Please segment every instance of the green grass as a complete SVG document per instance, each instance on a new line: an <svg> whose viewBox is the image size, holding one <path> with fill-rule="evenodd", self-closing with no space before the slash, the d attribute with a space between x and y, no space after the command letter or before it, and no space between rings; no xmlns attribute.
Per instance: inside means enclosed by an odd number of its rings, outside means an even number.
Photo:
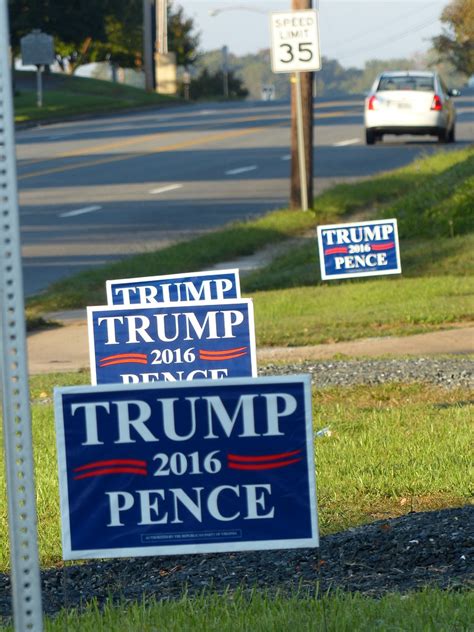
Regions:
<svg viewBox="0 0 474 632"><path fill-rule="evenodd" d="M45 293L28 301L28 315L33 318L46 312L105 303L105 280L208 269L217 263L252 254L267 245L310 234L298 247L293 247L266 267L241 280L243 292L255 300L257 340L260 345L294 345L361 338L370 335L410 334L444 328L455 322L472 320L474 309L474 286L472 281L474 234L473 176L474 162L474 147L450 152L439 152L398 170L355 184L337 186L316 199L314 212L276 211L256 220L236 223L207 235L151 253L134 256L55 284ZM401 239L402 276L321 283L315 233L316 224L341 221L355 212L366 217L397 217ZM397 296L397 301L389 301L390 296Z"/></svg>
<svg viewBox="0 0 474 632"><path fill-rule="evenodd" d="M154 94L148 94L143 90L120 84L110 82L56 74L44 77L43 81L44 85L43 106L39 109L36 104L37 97L34 77L32 73L17 73L23 84L27 76L31 81L31 88L20 89L14 98L15 122L20 123L39 120L55 119L77 115L96 113L109 113L114 110L164 104L172 102L177 100L166 96Z"/></svg>
<svg viewBox="0 0 474 632"><path fill-rule="evenodd" d="M55 620L47 619L45 623L45 632L132 632L287 632L293 630L300 632L426 632L467 632L472 629L474 600L472 592L449 592L430 589L405 595L389 594L378 600L350 594L324 595L316 599L299 595L288 597L273 597L256 592L249 595L239 593L225 596L207 595L191 599L184 597L178 601L148 602L137 604L107 605L102 609L93 604L80 616L74 611L63 611Z"/></svg>
<svg viewBox="0 0 474 632"><path fill-rule="evenodd" d="M346 283L333 286L300 287L284 290L275 290L253 294L257 337L257 346L298 346L350 340L374 336L407 335L449 328L450 323L462 321L471 322L474 311L474 277L465 277L444 276L409 279L374 280L361 282Z"/></svg>
<svg viewBox="0 0 474 632"><path fill-rule="evenodd" d="M474 430L469 417L473 406L459 404L470 400L469 390L460 388L448 391L428 386L395 384L372 387L359 387L315 390L313 394L314 429L330 426L332 435L316 440L320 526L323 534L341 530L379 518L399 515L412 509L425 510L466 504L470 496L469 481L469 467ZM58 488L52 400L53 386L87 384L90 378L88 372L33 377L31 384L37 496L40 556L42 564L48 566L59 563L61 559ZM7 541L7 526L4 473L0 471L0 541ZM9 566L7 547L2 547L0 554L0 572Z"/></svg>

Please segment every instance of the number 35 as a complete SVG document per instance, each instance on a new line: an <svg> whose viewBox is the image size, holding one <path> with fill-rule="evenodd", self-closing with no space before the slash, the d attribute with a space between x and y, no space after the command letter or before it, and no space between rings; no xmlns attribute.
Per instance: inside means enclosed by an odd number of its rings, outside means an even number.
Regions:
<svg viewBox="0 0 474 632"><path fill-rule="evenodd" d="M302 62L308 62L312 59L313 55L311 48L311 42L299 42L297 53L298 53L298 60ZM281 58L281 63L290 63L295 60L295 55L293 51L293 45L285 43L284 44L280 44L280 48L284 49L286 56Z"/></svg>

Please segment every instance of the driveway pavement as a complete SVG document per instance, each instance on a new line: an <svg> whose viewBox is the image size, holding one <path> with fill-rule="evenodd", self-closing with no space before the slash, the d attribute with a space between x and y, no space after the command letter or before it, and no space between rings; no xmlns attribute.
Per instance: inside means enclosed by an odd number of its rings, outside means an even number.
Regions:
<svg viewBox="0 0 474 632"><path fill-rule="evenodd" d="M322 360L340 356L357 357L402 356L421 356L445 354L474 354L474 326L458 324L449 329L441 331L402 337L381 337L364 339L355 341L324 344L307 347L293 347L261 348L256 352L259 365L271 362L295 362L307 360ZM28 337L29 370L31 374L76 371L89 368L89 354L87 328L85 313L80 311L57 314L52 314L48 316L63 323L64 326L32 333Z"/></svg>

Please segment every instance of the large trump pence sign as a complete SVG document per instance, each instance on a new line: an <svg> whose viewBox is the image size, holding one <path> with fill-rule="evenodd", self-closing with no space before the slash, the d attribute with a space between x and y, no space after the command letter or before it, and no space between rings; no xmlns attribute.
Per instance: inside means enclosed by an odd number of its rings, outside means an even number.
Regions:
<svg viewBox="0 0 474 632"><path fill-rule="evenodd" d="M63 550L64 559L131 556L318 546L318 539L309 376L275 377L192 382L59 388L55 392L55 406L59 469Z"/></svg>
<svg viewBox="0 0 474 632"><path fill-rule="evenodd" d="M256 356L252 302L248 298L217 302L176 303L154 306L145 305L92 307L88 307L88 321L91 367L91 379L93 384L150 382L157 381L177 381L197 379L215 379L256 375Z"/></svg>
<svg viewBox="0 0 474 632"><path fill-rule="evenodd" d="M396 219L389 219L345 224L318 226L318 244L322 279L338 279L382 275L396 274L401 272L397 226Z"/></svg>

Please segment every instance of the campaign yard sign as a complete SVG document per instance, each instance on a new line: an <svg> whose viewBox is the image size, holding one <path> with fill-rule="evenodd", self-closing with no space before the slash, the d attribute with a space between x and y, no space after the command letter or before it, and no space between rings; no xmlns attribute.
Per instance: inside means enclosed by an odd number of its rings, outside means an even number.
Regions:
<svg viewBox="0 0 474 632"><path fill-rule="evenodd" d="M397 225L397 219L379 220L320 226L317 229L321 276L323 280L395 274L401 273L401 269Z"/></svg>
<svg viewBox="0 0 474 632"><path fill-rule="evenodd" d="M296 376L210 380L190 382L55 388L55 413L57 437L63 552L65 560L77 559L305 547L319 546L318 535L311 414L310 377Z"/></svg>
<svg viewBox="0 0 474 632"><path fill-rule="evenodd" d="M227 377L248 377L256 375L256 354L253 305L251 299L233 299L221 302L217 301L188 303L184 302L153 306L140 305L88 307L87 312L92 384L122 383L126 384L159 381L177 381L199 379L219 379Z"/></svg>
<svg viewBox="0 0 474 632"><path fill-rule="evenodd" d="M228 270L220 270L135 278L111 280L106 282L107 301L108 305L120 305L143 304L155 305L172 302L183 302L203 300L221 300L240 298L240 282L238 269L230 269Z"/></svg>

